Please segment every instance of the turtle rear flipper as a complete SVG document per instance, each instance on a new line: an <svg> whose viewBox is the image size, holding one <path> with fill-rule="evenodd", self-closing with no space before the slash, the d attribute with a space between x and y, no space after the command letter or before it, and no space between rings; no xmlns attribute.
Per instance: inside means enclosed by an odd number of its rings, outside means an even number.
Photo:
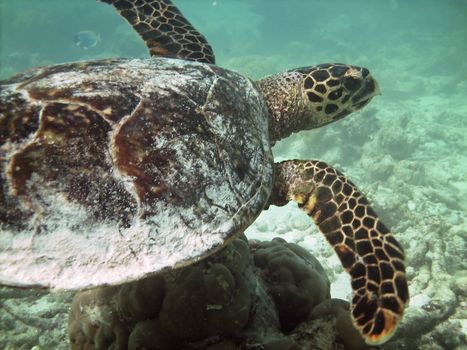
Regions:
<svg viewBox="0 0 467 350"><path fill-rule="evenodd" d="M178 58L213 64L215 63L215 59L212 48L202 34L199 33L172 3L170 0L100 0L103 2L113 5L119 12L131 25L142 38L145 42L152 56L158 56Z"/></svg>
<svg viewBox="0 0 467 350"><path fill-rule="evenodd" d="M369 205L367 200L353 184L340 173L322 162L293 160L274 164L275 183L269 204L282 205L293 199L314 221L334 249L342 263L345 270L350 274L353 292L352 307L352 318L356 327L361 333L367 343L375 345L383 343L393 335L402 316L409 297L405 271L403 250L392 234L383 224Z"/></svg>

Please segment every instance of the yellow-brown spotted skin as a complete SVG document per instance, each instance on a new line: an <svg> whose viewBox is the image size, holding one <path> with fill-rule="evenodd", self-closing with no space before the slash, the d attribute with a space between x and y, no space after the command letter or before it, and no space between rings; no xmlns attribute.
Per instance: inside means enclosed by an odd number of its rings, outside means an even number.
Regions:
<svg viewBox="0 0 467 350"><path fill-rule="evenodd" d="M132 26L145 42L152 56L156 56L180 58L207 63L215 64L215 58L212 49L202 34L199 33L171 2L170 0L100 0L106 3L113 5L120 13Z"/></svg>
<svg viewBox="0 0 467 350"><path fill-rule="evenodd" d="M345 176L323 162L293 160L274 164L275 184L269 203L276 205L283 205L293 199L314 221L336 252L346 271L350 274L353 293L352 306L352 317L355 325L369 344L381 344L391 337L401 319L409 298L404 263L404 252L394 236L379 219L362 193Z"/></svg>
<svg viewBox="0 0 467 350"><path fill-rule="evenodd" d="M380 93L378 84L367 68L338 63L329 63L294 69L266 77L256 82L258 88L266 99L270 115L269 125L271 140L275 142L299 131L314 129L341 119L355 111L360 109L370 102L372 98Z"/></svg>

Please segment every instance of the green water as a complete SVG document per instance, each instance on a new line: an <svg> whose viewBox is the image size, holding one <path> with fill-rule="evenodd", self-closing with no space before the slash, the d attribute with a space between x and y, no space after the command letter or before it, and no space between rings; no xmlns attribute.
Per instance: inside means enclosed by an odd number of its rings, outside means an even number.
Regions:
<svg viewBox="0 0 467 350"><path fill-rule="evenodd" d="M449 346L449 339L462 338L467 329L466 303L467 170L467 1L457 0L391 0L324 1L298 0L180 0L175 3L196 28L205 35L215 52L217 65L237 71L254 79L290 68L329 62L341 62L368 67L379 82L382 93L361 112L325 128L299 133L277 144L273 150L276 160L292 158L321 159L341 169L366 193L385 222L393 229L406 251L413 312L409 316L425 312L427 316L408 320L430 324L417 334L426 349L461 349L459 342ZM0 79L34 66L73 61L113 57L148 57L144 43L111 6L92 0L0 0ZM66 307L62 307L58 316L50 315L36 303L29 322L27 309L20 309L21 302L31 301L32 297L3 292L0 305L11 317L0 322L0 347L30 349L34 335L45 350L59 338L64 345L63 334L36 328L35 317L50 318L52 326L58 329L66 326ZM247 233L252 237L264 238L273 231L308 248L317 256L323 255L324 264L335 283L339 283L340 267L324 258L330 254L315 250L316 244L304 237L295 226L286 222L290 216L302 220L296 208L288 206L264 213ZM84 30L93 31L100 39L95 46L85 50L74 43L75 34ZM427 321L433 305L441 305L433 322ZM442 305L449 305L449 311L443 310ZM400 340L410 350L407 340Z"/></svg>

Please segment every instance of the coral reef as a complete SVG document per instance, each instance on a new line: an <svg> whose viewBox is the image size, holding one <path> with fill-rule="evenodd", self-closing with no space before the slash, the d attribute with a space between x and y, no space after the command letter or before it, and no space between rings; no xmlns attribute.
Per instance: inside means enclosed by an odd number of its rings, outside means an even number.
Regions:
<svg viewBox="0 0 467 350"><path fill-rule="evenodd" d="M52 294L41 290L0 287L0 349L9 350L29 350L38 345L35 349L49 349L64 350L68 348L67 343L67 320L69 307L74 293L56 293Z"/></svg>
<svg viewBox="0 0 467 350"><path fill-rule="evenodd" d="M351 324L347 301L330 299L329 281L322 267L316 259L303 248L279 238L269 242L252 241L248 243L244 236L235 240L220 252L190 266L119 286L98 288L79 292L74 297L69 318L69 336L72 349L234 349L242 348L281 349L333 349L362 350L368 348Z"/></svg>
<svg viewBox="0 0 467 350"><path fill-rule="evenodd" d="M432 112L425 116L425 110L417 111L417 103L406 106L402 113L389 102L376 102L376 107L370 107L353 120L343 120L342 124L315 131L308 137L298 136L278 145L275 150L275 159L290 158L321 158L341 168L350 178L361 186L382 218L396 233L399 241L405 249L411 300L399 330L391 341L380 348L387 350L404 349L436 350L441 349L464 349L467 345L467 326L465 308L466 302L467 222L465 217L467 188L460 174L465 173L465 156L454 151L465 147L465 139L460 134L465 132L466 122L458 113L467 113L467 109L449 106L449 101L440 99L431 102L440 113ZM340 265L313 226L293 224L304 220L298 209L290 205L285 209L271 208L268 212L264 212L247 231L248 238L262 238L271 231L306 248L314 254L323 265L334 287L347 278ZM341 298L348 298L349 290L343 292L335 289ZM336 144L338 139L341 144L351 140L351 148ZM444 125L442 121L448 121L450 126Z"/></svg>

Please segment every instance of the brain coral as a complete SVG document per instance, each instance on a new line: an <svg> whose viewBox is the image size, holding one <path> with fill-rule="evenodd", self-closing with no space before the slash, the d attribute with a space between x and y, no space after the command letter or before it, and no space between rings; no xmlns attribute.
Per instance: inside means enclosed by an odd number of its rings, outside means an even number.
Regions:
<svg viewBox="0 0 467 350"><path fill-rule="evenodd" d="M189 266L119 286L103 287L79 292L75 295L69 317L69 337L71 349L207 349L211 350L249 348L274 350L312 348L315 336L308 325L311 319L318 320L324 316L333 318L334 324L327 331L320 330L318 338L327 340L323 344L335 344L330 349L346 349L336 335L343 322L334 323L339 316L333 307L318 308L318 312L311 313L315 307L330 299L329 282L323 269L317 260L301 247L278 238L270 242L247 241L245 237L240 237L216 254Z"/></svg>

